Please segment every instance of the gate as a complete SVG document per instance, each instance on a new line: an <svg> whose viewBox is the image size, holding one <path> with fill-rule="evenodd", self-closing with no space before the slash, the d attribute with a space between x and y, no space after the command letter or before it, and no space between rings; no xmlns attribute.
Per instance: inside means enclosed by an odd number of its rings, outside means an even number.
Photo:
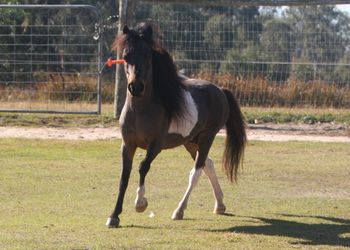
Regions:
<svg viewBox="0 0 350 250"><path fill-rule="evenodd" d="M99 10L89 5L0 5L0 112L21 112L99 114L101 110L101 73L102 19Z"/></svg>

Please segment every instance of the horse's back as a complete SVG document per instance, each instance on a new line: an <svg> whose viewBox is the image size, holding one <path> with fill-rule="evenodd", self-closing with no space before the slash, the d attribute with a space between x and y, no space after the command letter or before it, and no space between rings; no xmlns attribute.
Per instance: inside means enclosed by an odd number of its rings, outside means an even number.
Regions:
<svg viewBox="0 0 350 250"><path fill-rule="evenodd" d="M200 129L204 129L208 131L211 131L216 134L224 125L228 118L229 112L229 108L226 96L225 95L221 88L214 84L207 81L194 79L189 79L184 81L196 104L198 111L198 126Z"/></svg>

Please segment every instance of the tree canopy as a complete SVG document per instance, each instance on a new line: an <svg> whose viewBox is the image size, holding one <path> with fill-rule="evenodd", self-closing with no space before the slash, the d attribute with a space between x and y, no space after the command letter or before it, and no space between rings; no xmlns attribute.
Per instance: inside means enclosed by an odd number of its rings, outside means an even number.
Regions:
<svg viewBox="0 0 350 250"><path fill-rule="evenodd" d="M316 78L329 82L339 81L345 83L348 79L349 65L350 19L348 15L338 10L335 5L294 6L281 8L271 7L249 7L176 4L146 3L137 3L134 22L152 19L159 27L159 36L163 44L171 51L180 68L187 68L185 62L191 62L190 73L207 70L216 74L230 73L243 78L257 75L275 81L286 81L291 77L308 81ZM30 35L36 28L36 33L46 34L47 30L41 27L49 23L62 24L90 24L93 30L95 19L88 13L78 15L72 10L52 10L49 16L38 12L30 12L24 9L0 9L0 45L1 53L5 54L1 60L8 60L6 53L15 49L17 53L29 51ZM104 20L105 31L104 54L108 54L116 32L115 26L109 19L118 13L118 1L114 0L97 1L91 0L25 0L21 1L7 0L6 3L39 4L91 4L100 9ZM49 51L54 61L60 56L60 39L71 40L72 45L81 42L78 37L70 36L73 30L57 30L61 36L54 36L34 42L49 44L51 47L42 47L44 51ZM13 33L28 35L21 37L20 43L29 45L14 48ZM2 63L0 67L2 72L10 72L14 69L10 64ZM79 70L76 65L68 65L65 70ZM66 60L75 61L74 55L66 56ZM85 61L94 60L93 56L86 55ZM21 71L26 71L29 65L23 65ZM30 28L29 23L37 25ZM95 32L88 29L89 34ZM40 47L36 52L40 54ZM88 48L85 53L89 54Z"/></svg>

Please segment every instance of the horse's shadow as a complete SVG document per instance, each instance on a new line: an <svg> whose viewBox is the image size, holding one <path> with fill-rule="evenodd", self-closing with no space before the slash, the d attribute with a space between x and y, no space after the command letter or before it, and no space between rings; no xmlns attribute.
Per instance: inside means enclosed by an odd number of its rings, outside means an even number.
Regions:
<svg viewBox="0 0 350 250"><path fill-rule="evenodd" d="M210 230L214 232L229 232L264 235L271 236L277 236L288 237L296 239L296 241L290 243L292 244L317 245L339 246L350 247L350 220L330 217L318 216L304 216L296 215L280 214L280 216L289 217L294 217L293 221L284 219L274 219L259 217L243 217L248 219L252 219L259 223L264 223L264 225L252 225L231 227L226 229L216 230ZM314 224L310 224L296 221L294 220L299 218L312 218L322 220L322 222Z"/></svg>

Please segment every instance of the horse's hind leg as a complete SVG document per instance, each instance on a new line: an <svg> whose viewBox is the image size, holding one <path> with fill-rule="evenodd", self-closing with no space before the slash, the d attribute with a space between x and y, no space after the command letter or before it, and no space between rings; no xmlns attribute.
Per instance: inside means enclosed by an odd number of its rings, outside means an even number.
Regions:
<svg viewBox="0 0 350 250"><path fill-rule="evenodd" d="M207 158L205 162L204 171L207 176L208 177L211 184L215 199L215 206L213 212L213 213L218 214L224 214L225 212L226 208L223 202L223 193L221 188L217 177L216 174L213 161L208 157ZM197 150L198 150L198 146L197 145L192 143L189 143L185 145L186 150L190 153L193 159L195 159Z"/></svg>
<svg viewBox="0 0 350 250"><path fill-rule="evenodd" d="M201 168L197 169L194 167L191 171L189 177L189 184L185 193L176 210L173 212L172 217L173 220L179 220L183 219L184 213L184 211L187 207L189 197L193 189L197 183L201 174L202 170Z"/></svg>
<svg viewBox="0 0 350 250"><path fill-rule="evenodd" d="M207 158L205 162L204 172L205 172L209 179L212 187L215 199L215 205L213 213L218 214L224 214L226 209L226 208L223 202L223 193L222 191L215 172L213 161L209 158Z"/></svg>
<svg viewBox="0 0 350 250"><path fill-rule="evenodd" d="M191 170L189 178L189 184L185 193L176 210L173 212L172 219L177 220L183 219L184 213L184 211L187 207L189 197L193 189L197 183L201 174L202 170L202 169L205 165L205 161L212 143L213 139L209 140L206 140L206 143L202 143L198 145L198 147L194 144L186 144L185 146L187 150L191 153L192 158L195 158L195 165L193 169Z"/></svg>

